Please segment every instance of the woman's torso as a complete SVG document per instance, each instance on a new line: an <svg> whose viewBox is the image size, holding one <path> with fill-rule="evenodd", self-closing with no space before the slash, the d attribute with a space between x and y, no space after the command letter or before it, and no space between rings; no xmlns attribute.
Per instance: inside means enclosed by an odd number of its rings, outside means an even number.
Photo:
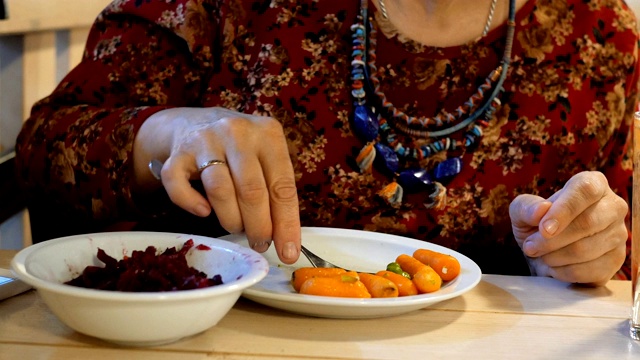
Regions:
<svg viewBox="0 0 640 360"><path fill-rule="evenodd" d="M352 47L351 27L359 11L359 0L346 2L281 2L262 10L234 7L223 25L225 40L219 73L215 74L202 106L219 106L277 118L284 126L298 180L302 225L352 228L399 234L430 241L464 251L485 253L513 247L508 211L509 203L519 193L531 193L546 197L559 190L567 179L579 171L604 168L608 158L619 158L622 149L613 137L624 116L624 89L610 85L611 81L624 84L630 65L624 61L630 54L605 47L607 33L630 27L632 20L617 4L611 9L580 2L530 1L518 11L511 63L501 100L476 146L461 154L463 167L458 175L446 183L446 197L440 196L435 207L424 206L433 202L428 193L405 194L401 207L390 206L376 194L393 179L374 168L372 174L361 173L355 158L366 143L352 132L353 107L350 67ZM376 51L378 75L383 93L397 107L414 116L434 116L441 108L450 112L467 101L490 72L498 66L504 53L506 25L502 24L478 42L447 48L427 47L395 36L388 39L378 30ZM441 153L420 163L428 168L448 157ZM455 134L451 138L465 137L463 131ZM610 66L609 73L602 72L602 66ZM612 185L626 185L626 179ZM600 92L593 88L602 84Z"/></svg>

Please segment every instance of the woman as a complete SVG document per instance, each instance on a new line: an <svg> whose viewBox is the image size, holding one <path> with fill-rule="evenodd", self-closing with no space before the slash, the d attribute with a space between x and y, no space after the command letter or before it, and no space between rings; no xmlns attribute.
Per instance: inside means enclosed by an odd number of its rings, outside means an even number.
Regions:
<svg viewBox="0 0 640 360"><path fill-rule="evenodd" d="M622 1L545 0L287 1L196 0L154 1L117 0L96 19L82 63L65 78L52 95L36 104L18 139L17 151L21 177L39 201L31 209L35 239L95 229L125 221L133 228L209 234L245 231L254 249L265 252L272 239L283 262L292 263L299 257L300 225L342 227L399 234L445 245L471 256L487 273L526 273L601 286L620 269L625 259L631 168L628 141L629 126L637 100L637 36L634 16ZM56 203L55 214L38 211ZM160 170L157 178L149 168Z"/></svg>

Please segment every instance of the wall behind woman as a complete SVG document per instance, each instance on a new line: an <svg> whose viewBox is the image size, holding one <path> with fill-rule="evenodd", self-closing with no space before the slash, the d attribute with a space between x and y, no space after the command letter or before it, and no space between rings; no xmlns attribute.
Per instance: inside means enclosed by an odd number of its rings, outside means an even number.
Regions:
<svg viewBox="0 0 640 360"><path fill-rule="evenodd" d="M629 6L635 12L636 16L640 18L640 0L626 0L626 2Z"/></svg>
<svg viewBox="0 0 640 360"><path fill-rule="evenodd" d="M27 210L15 206L16 200L11 164L16 137L34 102L48 95L69 70L80 61L83 51L89 28L97 15L112 0L0 0L0 5L4 7L6 19L0 21L0 216L0 248L18 249L31 242ZM15 213L8 220L4 219L5 215Z"/></svg>

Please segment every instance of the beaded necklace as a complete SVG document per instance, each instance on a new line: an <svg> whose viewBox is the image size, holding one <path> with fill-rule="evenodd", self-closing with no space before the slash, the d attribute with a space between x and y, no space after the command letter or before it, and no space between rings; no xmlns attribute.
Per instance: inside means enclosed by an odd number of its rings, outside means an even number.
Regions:
<svg viewBox="0 0 640 360"><path fill-rule="evenodd" d="M353 123L355 132L365 140L366 144L355 159L362 172L371 172L374 161L382 164L382 169L394 177L392 181L377 193L394 207L400 206L404 192L427 192L431 200L424 204L428 208L441 204L447 189L441 184L458 174L462 168L461 156L450 157L429 169L418 167L401 170L400 163L420 161L440 152L463 151L475 145L483 133L482 128L488 126L487 120L491 119L496 108L500 103L499 96L503 90L503 85L511 59L511 51L515 29L515 0L510 0L505 50L500 63L489 75L472 96L452 113L440 113L433 118L409 116L393 106L381 89L376 66L377 27L368 16L368 0L361 0L361 9L356 21L351 27L352 33L352 59L351 64L352 96L354 103ZM430 140L426 145L414 146L404 146L398 133L417 138ZM465 135L460 139L453 139L448 136L465 129Z"/></svg>

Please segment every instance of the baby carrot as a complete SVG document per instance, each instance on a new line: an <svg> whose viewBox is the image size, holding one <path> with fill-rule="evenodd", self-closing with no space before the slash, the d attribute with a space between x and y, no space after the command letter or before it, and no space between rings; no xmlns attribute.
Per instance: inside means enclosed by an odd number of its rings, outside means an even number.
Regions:
<svg viewBox="0 0 640 360"><path fill-rule="evenodd" d="M295 271L292 274L291 283L295 291L299 292L301 286L304 281L310 278L315 277L324 277L336 275L345 273L346 270L338 268L326 268L306 267L295 269Z"/></svg>
<svg viewBox="0 0 640 360"><path fill-rule="evenodd" d="M412 280L418 289L419 293L428 293L436 291L440 289L442 284L442 278L429 266L425 265L425 267L420 269L413 275Z"/></svg>
<svg viewBox="0 0 640 360"><path fill-rule="evenodd" d="M403 271L408 272L412 276L420 269L426 265L409 255L405 254L400 254L396 259L396 263L398 263Z"/></svg>
<svg viewBox="0 0 640 360"><path fill-rule="evenodd" d="M405 254L401 254L396 258L396 262L400 265L402 269L410 274L415 285L419 293L428 293L440 289L442 282L442 278L429 266L424 264L413 257Z"/></svg>
<svg viewBox="0 0 640 360"><path fill-rule="evenodd" d="M303 294L337 297L366 298L371 298L371 295L363 283L358 279L357 274L343 273L345 274L335 275L327 277L315 277L309 278L303 282L299 292Z"/></svg>
<svg viewBox="0 0 640 360"><path fill-rule="evenodd" d="M387 278L367 273L358 273L360 280L365 286L373 298L399 297L399 290L396 284L391 280Z"/></svg>
<svg viewBox="0 0 640 360"><path fill-rule="evenodd" d="M460 273L460 263L456 258L450 255L426 249L418 249L413 253L413 257L423 263L432 267L444 281L450 281L457 277Z"/></svg>
<svg viewBox="0 0 640 360"><path fill-rule="evenodd" d="M377 271L376 275L381 276L390 280L394 282L398 288L398 296L406 296L415 295L418 293L417 289L411 279L399 274L387 270Z"/></svg>

